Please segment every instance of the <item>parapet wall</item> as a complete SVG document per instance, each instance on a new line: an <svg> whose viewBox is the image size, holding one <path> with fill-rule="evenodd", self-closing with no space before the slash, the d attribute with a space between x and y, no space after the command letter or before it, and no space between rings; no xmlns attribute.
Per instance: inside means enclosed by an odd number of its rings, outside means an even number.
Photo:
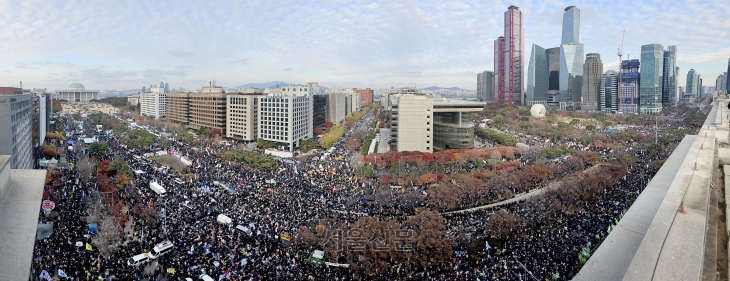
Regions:
<svg viewBox="0 0 730 281"><path fill-rule="evenodd" d="M708 274L715 275L714 268L717 257L713 255L717 219L716 210L716 190L712 180L713 171L717 169L715 153L719 134L727 140L727 124L723 124L726 103L716 101L703 126L696 136L686 136L634 203L619 223L588 261L574 280L697 280ZM705 248L713 248L712 251L706 252Z"/></svg>

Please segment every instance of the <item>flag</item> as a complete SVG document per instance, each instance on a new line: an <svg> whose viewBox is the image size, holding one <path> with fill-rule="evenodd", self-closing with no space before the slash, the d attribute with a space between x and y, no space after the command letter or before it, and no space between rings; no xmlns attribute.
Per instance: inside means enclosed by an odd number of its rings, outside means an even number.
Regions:
<svg viewBox="0 0 730 281"><path fill-rule="evenodd" d="M43 270L40 275L39 277L47 280L51 280L51 276L49 274L46 270Z"/></svg>
<svg viewBox="0 0 730 281"><path fill-rule="evenodd" d="M491 247L488 243L488 241L485 241L485 250L487 250L491 249Z"/></svg>
<svg viewBox="0 0 730 281"><path fill-rule="evenodd" d="M67 276L63 270L62 269L58 269L58 276L63 278L67 278Z"/></svg>
<svg viewBox="0 0 730 281"><path fill-rule="evenodd" d="M87 243L86 243L85 247L87 248L85 249L91 251L93 249L91 244Z"/></svg>

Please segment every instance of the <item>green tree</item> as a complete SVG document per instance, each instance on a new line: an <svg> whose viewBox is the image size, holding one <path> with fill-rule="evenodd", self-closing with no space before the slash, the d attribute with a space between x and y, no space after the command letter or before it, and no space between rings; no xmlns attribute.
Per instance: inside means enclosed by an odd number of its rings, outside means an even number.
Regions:
<svg viewBox="0 0 730 281"><path fill-rule="evenodd" d="M96 142L89 145L89 150L94 154L98 156L103 156L109 153L110 151L107 143L103 142Z"/></svg>
<svg viewBox="0 0 730 281"><path fill-rule="evenodd" d="M126 161L124 160L120 157L116 157L111 163L108 168L109 171L114 171L118 174L124 174L131 175L132 173L131 169Z"/></svg>

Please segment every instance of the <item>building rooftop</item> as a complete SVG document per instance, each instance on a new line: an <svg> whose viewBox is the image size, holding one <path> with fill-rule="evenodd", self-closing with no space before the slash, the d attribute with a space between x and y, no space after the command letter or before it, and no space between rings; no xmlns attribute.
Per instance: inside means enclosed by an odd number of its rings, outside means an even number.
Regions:
<svg viewBox="0 0 730 281"><path fill-rule="evenodd" d="M68 86L68 90L85 90L85 88L82 84L78 83L72 83L72 84Z"/></svg>
<svg viewBox="0 0 730 281"><path fill-rule="evenodd" d="M28 280L29 276L34 246L46 171L42 170L10 170L10 156L0 154L0 238L0 280Z"/></svg>

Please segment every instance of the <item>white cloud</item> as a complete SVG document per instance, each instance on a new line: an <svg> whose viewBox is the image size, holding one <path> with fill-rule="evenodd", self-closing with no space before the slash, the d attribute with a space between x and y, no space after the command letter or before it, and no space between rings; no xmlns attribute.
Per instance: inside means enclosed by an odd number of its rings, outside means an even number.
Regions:
<svg viewBox="0 0 730 281"><path fill-rule="evenodd" d="M526 59L532 42L546 48L559 46L563 8L573 4L582 10L581 37L586 53L599 52L607 66L617 64L616 50L620 44L622 30L627 30L623 53L638 58L641 44L658 43L678 46L680 70L696 69L706 77L714 77L725 68L730 52L730 6L718 0L660 1L656 3L624 0L566 1L517 0L513 1L442 0L362 1L202 1L183 0L149 1L55 1L30 0L26 1L0 1L0 9L17 12L0 14L0 37L14 39L4 41L0 59L31 84L48 78L48 73L60 73L57 84L36 86L45 87L66 87L70 79L101 88L136 88L161 79L177 87L193 88L215 76L221 85L239 85L245 83L277 80L298 81L363 81L363 86L382 87L401 84L456 86L473 89L477 85L474 73L493 68L493 40L503 33L503 13L510 4L518 5L524 16ZM287 68L297 71L283 72Z"/></svg>

